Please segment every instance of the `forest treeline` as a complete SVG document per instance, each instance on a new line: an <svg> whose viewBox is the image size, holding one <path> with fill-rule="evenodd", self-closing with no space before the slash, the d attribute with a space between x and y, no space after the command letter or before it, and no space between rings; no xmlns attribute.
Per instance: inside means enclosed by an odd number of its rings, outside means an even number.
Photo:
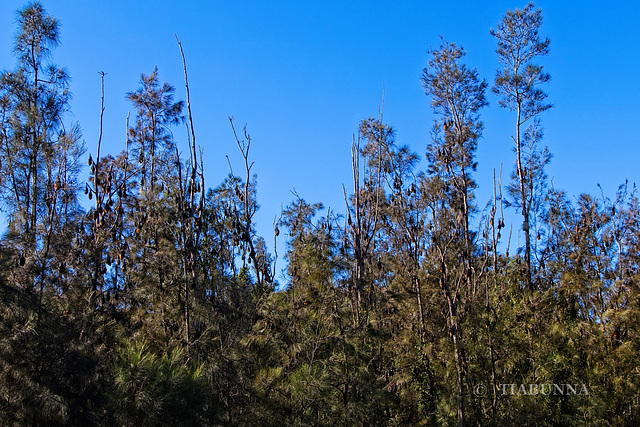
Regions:
<svg viewBox="0 0 640 427"><path fill-rule="evenodd" d="M549 50L549 40L541 35L542 14L533 4L506 13L493 31L500 73L489 84L464 62L464 49L446 41L431 52L421 80L436 117L425 157L396 142L394 130L379 117L362 120L352 146L353 182L344 188L345 209L342 215L296 195L274 223L274 236L287 239L285 283L276 283L275 256L256 232L254 217L257 210L256 178L251 171L250 136L231 125L244 161L217 188L205 187L203 155L194 134L185 65L186 102L174 99L174 85L162 83L156 68L126 95L132 106L127 136L118 155L101 152L102 136L86 150L78 126L69 123L70 81L64 69L53 64L53 53L60 40L60 25L36 1L18 12L14 71L3 71L0 80L0 143L2 211L7 220L0 248L0 425L108 425L390 425L640 425L640 366L638 362L640 311L640 210L635 186L624 183L613 197L583 194L575 198L552 186L544 171L552 156L543 143L543 113L550 108L544 86L549 79L541 64ZM490 202L475 199L476 148L483 130L481 114L491 90L513 119L513 133L503 138L514 146L513 171L504 179L496 173ZM175 142L171 128L187 126L189 139ZM505 225L505 209L511 209L519 218L513 227ZM519 232L525 237L523 247L509 250ZM79 179L86 167L90 172L88 183Z"/></svg>

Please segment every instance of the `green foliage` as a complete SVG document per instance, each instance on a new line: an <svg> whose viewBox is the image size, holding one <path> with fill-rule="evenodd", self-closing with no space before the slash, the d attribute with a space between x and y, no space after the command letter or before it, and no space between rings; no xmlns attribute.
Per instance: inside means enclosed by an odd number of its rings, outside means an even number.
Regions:
<svg viewBox="0 0 640 427"><path fill-rule="evenodd" d="M143 342L124 343L115 360L114 375L114 390L112 398L112 407L116 422L120 425L183 425L187 426L204 424L203 417L207 401L207 388L202 376L202 368L191 368L186 364L183 351L179 348L168 354L157 355L148 344Z"/></svg>

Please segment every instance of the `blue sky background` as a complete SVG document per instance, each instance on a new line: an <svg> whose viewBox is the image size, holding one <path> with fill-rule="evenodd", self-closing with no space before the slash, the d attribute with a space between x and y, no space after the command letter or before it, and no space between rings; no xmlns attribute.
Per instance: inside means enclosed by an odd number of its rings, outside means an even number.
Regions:
<svg viewBox="0 0 640 427"><path fill-rule="evenodd" d="M126 113L132 109L124 94L137 89L141 73L149 74L157 64L161 80L175 85L179 99L185 97L181 60L174 33L181 39L186 54L197 140L204 149L207 186L216 187L229 172L225 155L229 155L236 171L241 170L241 160L227 118L233 115L239 128L246 122L253 139L251 155L259 181L258 196L262 207L256 218L259 231L272 247L271 225L281 206L293 201L292 188L309 202L320 202L343 213L342 183L350 187L351 170L350 143L361 119L377 115L385 86L384 121L396 128L398 144L408 144L423 158L433 117L419 77L428 60L427 50L439 47L441 36L466 48L466 62L491 84L498 66L494 41L489 32L509 9L525 7L526 2L504 1L415 2L403 1L311 2L289 1L121 1L49 0L42 3L50 14L60 19L62 44L54 53L54 63L66 67L72 77L73 113L67 120L80 122L88 150L95 152L100 114L100 71L106 72L103 152L117 154L124 146ZM599 195L598 182L610 198L625 179L638 182L637 160L640 156L639 94L637 76L640 69L640 10L635 2L561 2L548 0L535 3L543 10L544 22L541 33L551 39L551 54L540 61L553 78L546 88L554 108L542 116L546 144L554 155L548 173L556 188L565 189L574 199L582 192ZM500 108L494 95L489 93L490 106L481 113L486 128L478 150L478 205L482 208L491 195L493 169L503 164L505 181L513 166L512 141L514 115ZM0 69L14 69L12 46L17 29L15 11L25 5L24 1L4 0L0 3ZM174 133L181 144L186 140L186 130L178 129Z"/></svg>

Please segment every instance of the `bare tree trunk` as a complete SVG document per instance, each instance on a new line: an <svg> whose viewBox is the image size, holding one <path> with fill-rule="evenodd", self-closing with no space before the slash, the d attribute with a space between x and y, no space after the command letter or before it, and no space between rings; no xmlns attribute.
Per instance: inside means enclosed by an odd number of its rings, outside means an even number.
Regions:
<svg viewBox="0 0 640 427"><path fill-rule="evenodd" d="M522 101L519 99L517 109L517 120L515 144L516 144L516 154L517 170L519 179L521 198L521 211L523 219L523 225L522 227L525 234L525 254L524 258L525 262L525 279L530 290L533 291L533 285L531 271L531 252L530 229L530 225L528 197L525 186L525 172L522 163L521 124L521 117Z"/></svg>
<svg viewBox="0 0 640 427"><path fill-rule="evenodd" d="M464 396L464 391L465 363L463 353L461 339L461 333L460 326L457 319L457 307L456 296L451 294L448 282L445 277L443 280L447 299L449 314L449 327L454 349L454 355L457 377L457 396L458 418L459 426L463 427L466 423Z"/></svg>

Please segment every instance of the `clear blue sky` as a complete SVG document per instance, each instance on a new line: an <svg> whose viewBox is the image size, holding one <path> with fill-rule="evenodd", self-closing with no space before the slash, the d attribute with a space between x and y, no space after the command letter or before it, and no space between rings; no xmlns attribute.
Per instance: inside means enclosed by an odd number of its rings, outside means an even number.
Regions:
<svg viewBox="0 0 640 427"><path fill-rule="evenodd" d="M106 72L106 110L104 120L104 151L115 154L123 148L128 105L124 93L137 89L141 72L149 74L157 64L161 79L176 86L178 97L184 98L182 64L174 33L182 40L187 60L197 140L204 148L207 186L216 187L228 173L225 155L229 154L237 172L242 164L226 117L234 116L240 128L246 122L253 139L252 154L259 181L259 230L272 247L271 224L275 215L293 199L292 188L310 203L319 201L341 212L345 210L341 184L350 185L350 143L360 120L377 114L385 85L384 119L397 130L397 140L423 156L433 117L419 78L428 60L426 51L439 45L441 35L467 49L466 62L491 84L498 66L490 27L495 27L507 10L525 6L526 2L506 1L413 2L403 1L311 2L291 1L127 1L43 0L43 6L61 22L62 45L54 53L54 63L66 67L72 77L73 117L82 126L87 147L93 153L97 141L100 109L100 71ZM598 182L610 198L623 180L640 181L636 164L640 154L640 86L635 82L640 65L640 10L635 2L563 2L547 0L535 3L544 12L542 35L551 38L551 54L540 61L553 78L546 88L554 108L542 116L546 142L554 156L548 172L555 185L576 197L581 191L599 195ZM513 114L499 108L496 98L489 94L490 106L484 110L485 133L478 150L478 203L482 208L490 196L492 170L503 163L505 178L513 166L512 144ZM12 46L16 30L16 10L24 6L24 1L4 0L0 4L0 69L15 68ZM184 143L184 131L177 130L178 141Z"/></svg>

